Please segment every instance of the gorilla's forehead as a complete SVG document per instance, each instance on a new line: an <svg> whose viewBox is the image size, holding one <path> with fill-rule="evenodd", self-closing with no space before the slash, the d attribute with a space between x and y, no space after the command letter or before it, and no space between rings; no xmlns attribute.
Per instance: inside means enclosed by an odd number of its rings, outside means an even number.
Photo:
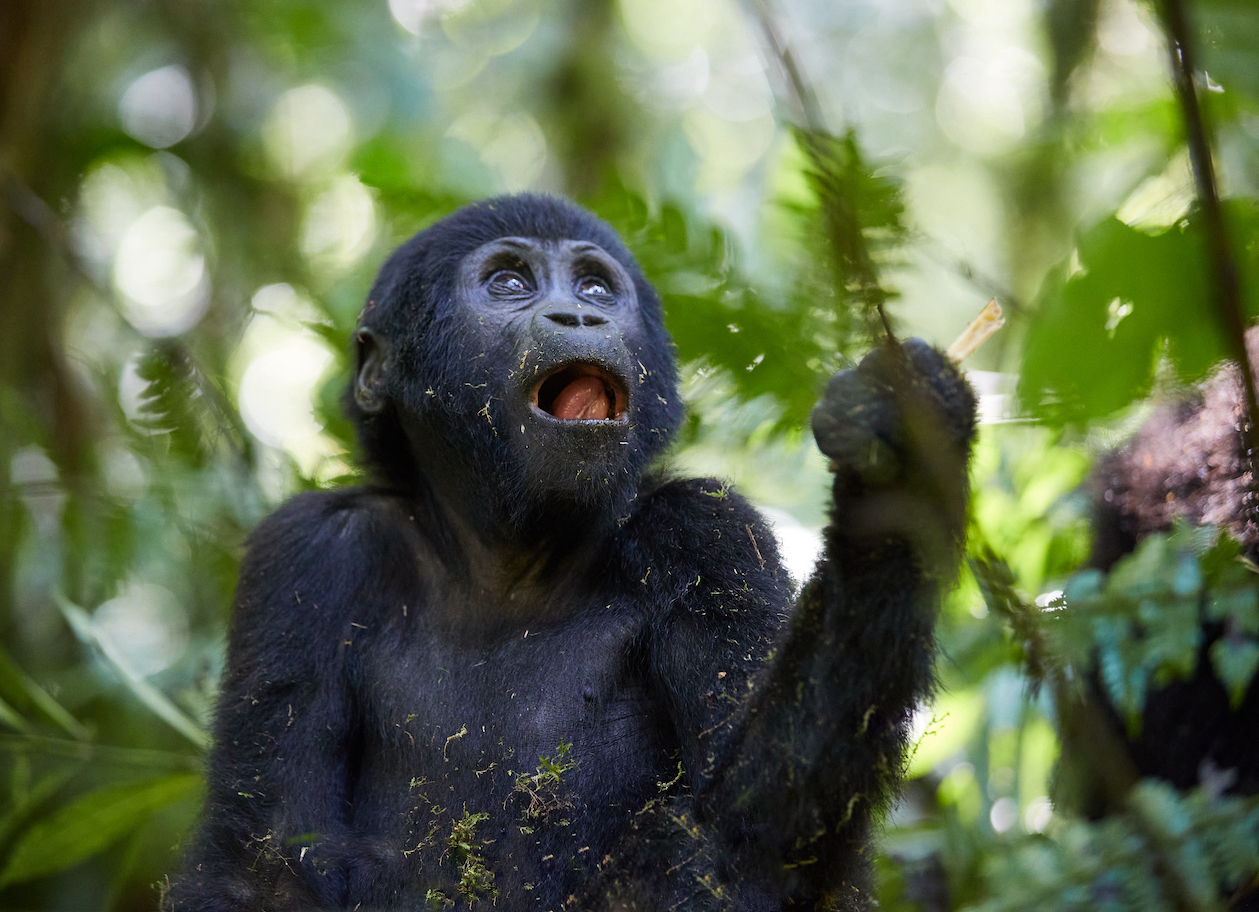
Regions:
<svg viewBox="0 0 1259 912"><path fill-rule="evenodd" d="M449 263L461 258L486 242L508 238L560 241L570 239L594 243L630 269L633 259L614 230L591 213L563 199L523 193L519 196L499 197L471 204L447 216L416 236L417 246L430 248L444 262Z"/></svg>
<svg viewBox="0 0 1259 912"><path fill-rule="evenodd" d="M486 248L501 246L505 248L526 251L540 250L546 252L556 252L567 251L575 253L594 252L604 256L611 256L603 247L589 240L570 238L557 239L513 236L508 236L492 240L483 245L474 253Z"/></svg>

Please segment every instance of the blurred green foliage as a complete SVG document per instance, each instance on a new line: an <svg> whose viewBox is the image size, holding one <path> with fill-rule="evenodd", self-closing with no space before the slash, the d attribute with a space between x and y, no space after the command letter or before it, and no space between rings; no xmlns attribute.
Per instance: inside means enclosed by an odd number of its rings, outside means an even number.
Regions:
<svg viewBox="0 0 1259 912"><path fill-rule="evenodd" d="M1215 368L1228 348L1222 322L1211 313L1209 270L1199 214L1191 211L1174 226L1152 232L1110 217L1080 236L1073 261L1060 267L1047 279L1026 342L1020 391L1050 420L1084 422L1108 416L1151 391L1159 366L1173 366L1179 381L1201 381ZM1247 318L1259 317L1259 245L1240 245L1239 270ZM1228 209L1234 238L1259 238L1259 213L1252 199L1243 199ZM1192 303L1201 301L1201 316L1194 320ZM1074 357L1062 357L1070 349Z"/></svg>
<svg viewBox="0 0 1259 912"><path fill-rule="evenodd" d="M941 619L940 695L923 713L905 799L885 825L881 902L887 909L1222 909L1220 886L1243 891L1259 867L1259 808L1206 787L1184 795L1113 769L1113 814L1091 823L1072 808L1073 730L1089 707L1079 684L1094 666L1111 701L1132 721L1150 688L1193 672L1203 617L1230 625L1208 658L1236 701L1259 667L1259 613L1253 568L1210 529L1151 537L1107 579L1083 569L1091 538L1085 480L1096 457L1140 420L1147 395L1208 376L1232 349L1222 320L1156 5L1123 0L782 1L749 9L729 0L330 0L316 5L295 0L9 0L0 7L0 554L0 906L15 909L152 909L200 802L198 773L238 562L248 530L293 491L357 479L350 429L338 410L349 338L375 267L395 244L470 199L521 188L571 194L614 225L662 293L692 413L674 457L679 470L725 475L772 512L798 576L821 523L827 473L803 425L825 377L884 331L880 308L896 332L946 344L993 294L1011 321L971 362L988 417L975 459L972 552ZM1259 314L1259 16L1252 0L1185 0L1202 70L1198 77L1248 320Z"/></svg>

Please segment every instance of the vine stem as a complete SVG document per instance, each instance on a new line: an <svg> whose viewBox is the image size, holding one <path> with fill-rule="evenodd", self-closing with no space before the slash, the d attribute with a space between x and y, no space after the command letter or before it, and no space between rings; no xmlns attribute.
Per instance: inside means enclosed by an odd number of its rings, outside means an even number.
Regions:
<svg viewBox="0 0 1259 912"><path fill-rule="evenodd" d="M747 0L772 55L784 72L795 112L796 121L810 137L821 135L832 135L826 125L817 98L794 53L779 29L769 6L769 0ZM888 341L898 344L885 311L882 300L875 300L874 306Z"/></svg>
<svg viewBox="0 0 1259 912"><path fill-rule="evenodd" d="M772 54L784 71L799 121L809 131L823 133L828 132L816 97L796 60L792 50L779 30L766 0L750 0L750 5Z"/></svg>
<svg viewBox="0 0 1259 912"><path fill-rule="evenodd" d="M1250 469L1249 502L1246 506L1248 524L1256 522L1259 505L1255 493L1259 480L1256 475L1256 430L1254 420L1259 411L1256 393L1254 372L1247 349L1238 270L1228 239L1220 201L1210 145L1210 137L1196 89L1194 52L1183 0L1160 0L1159 9L1166 34L1175 85L1185 122L1187 139L1199 202L1206 232L1218 313L1241 372L1244 410L1241 426L1244 448L1243 459Z"/></svg>

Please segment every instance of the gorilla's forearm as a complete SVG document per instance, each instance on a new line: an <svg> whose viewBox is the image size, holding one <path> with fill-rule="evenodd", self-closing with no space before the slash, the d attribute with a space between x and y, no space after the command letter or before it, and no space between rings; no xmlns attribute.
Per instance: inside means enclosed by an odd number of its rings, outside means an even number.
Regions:
<svg viewBox="0 0 1259 912"><path fill-rule="evenodd" d="M929 692L932 683L933 631L940 592L904 540L860 544L842 540L833 528L828 530L826 555L801 594L791 626L736 724L728 759L700 799L704 809L734 831L731 838L748 840L749 861L782 883L786 895L814 897L821 886L841 884L862 889L867 859L853 850L865 844L870 817L890 802L903 768L907 722L915 704Z"/></svg>
<svg viewBox="0 0 1259 912"><path fill-rule="evenodd" d="M837 413L853 420L829 428L835 473L831 521L825 531L823 555L801 594L791 620L733 725L729 745L701 796L701 813L714 819L735 841L746 841L750 861L781 882L784 895L806 898L836 884L861 890L866 857L856 850L867 842L870 816L888 806L903 771L909 715L932 688L933 629L944 583L953 576L964 531L967 457L974 427L974 401L960 376L931 350L916 343L908 349L914 373L882 383L880 360L836 377L814 425Z"/></svg>

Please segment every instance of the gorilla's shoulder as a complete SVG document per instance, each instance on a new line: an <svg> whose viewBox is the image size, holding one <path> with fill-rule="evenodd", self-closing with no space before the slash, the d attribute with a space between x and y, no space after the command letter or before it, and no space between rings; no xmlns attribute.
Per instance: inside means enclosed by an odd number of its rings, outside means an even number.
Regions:
<svg viewBox="0 0 1259 912"><path fill-rule="evenodd" d="M261 522L251 535L240 572L233 626L236 643L255 636L263 643L305 630L313 634L339 629L344 620L342 608L351 603L363 609L370 602L365 593L382 591L383 581L412 582L406 571L414 562L408 559L413 546L408 533L412 528L404 501L380 489L359 487L328 491L312 491L295 496ZM233 648L249 650L255 647L240 645Z"/></svg>
<svg viewBox="0 0 1259 912"><path fill-rule="evenodd" d="M632 521L651 525L669 519L686 524L715 524L761 522L761 517L752 505L727 481L709 477L699 478L664 478L646 487L637 502Z"/></svg>
<svg viewBox="0 0 1259 912"><path fill-rule="evenodd" d="M368 486L324 491L310 491L294 496L259 524L250 537L246 564L270 564L278 562L294 565L305 565L326 559L334 554L344 558L348 552L373 551L397 538L398 530L411 526L405 501L384 489Z"/></svg>
<svg viewBox="0 0 1259 912"><path fill-rule="evenodd" d="M753 506L726 481L713 478L675 478L665 480L646 489L637 500L625 529L629 540L649 549L691 554L696 558L721 560L735 539L745 542L749 536L767 539L773 551L773 536L768 532L764 519Z"/></svg>
<svg viewBox="0 0 1259 912"><path fill-rule="evenodd" d="M698 577L708 581L710 587L729 593L743 593L761 600L756 604L779 609L789 602L790 578L781 568L776 538L760 513L726 481L712 478L677 478L663 480L641 493L625 529L619 557L626 570L637 582L649 566L658 569L656 585L665 587L661 597L670 602L679 598L678 586L692 585ZM745 608L740 596L728 596L726 602Z"/></svg>

